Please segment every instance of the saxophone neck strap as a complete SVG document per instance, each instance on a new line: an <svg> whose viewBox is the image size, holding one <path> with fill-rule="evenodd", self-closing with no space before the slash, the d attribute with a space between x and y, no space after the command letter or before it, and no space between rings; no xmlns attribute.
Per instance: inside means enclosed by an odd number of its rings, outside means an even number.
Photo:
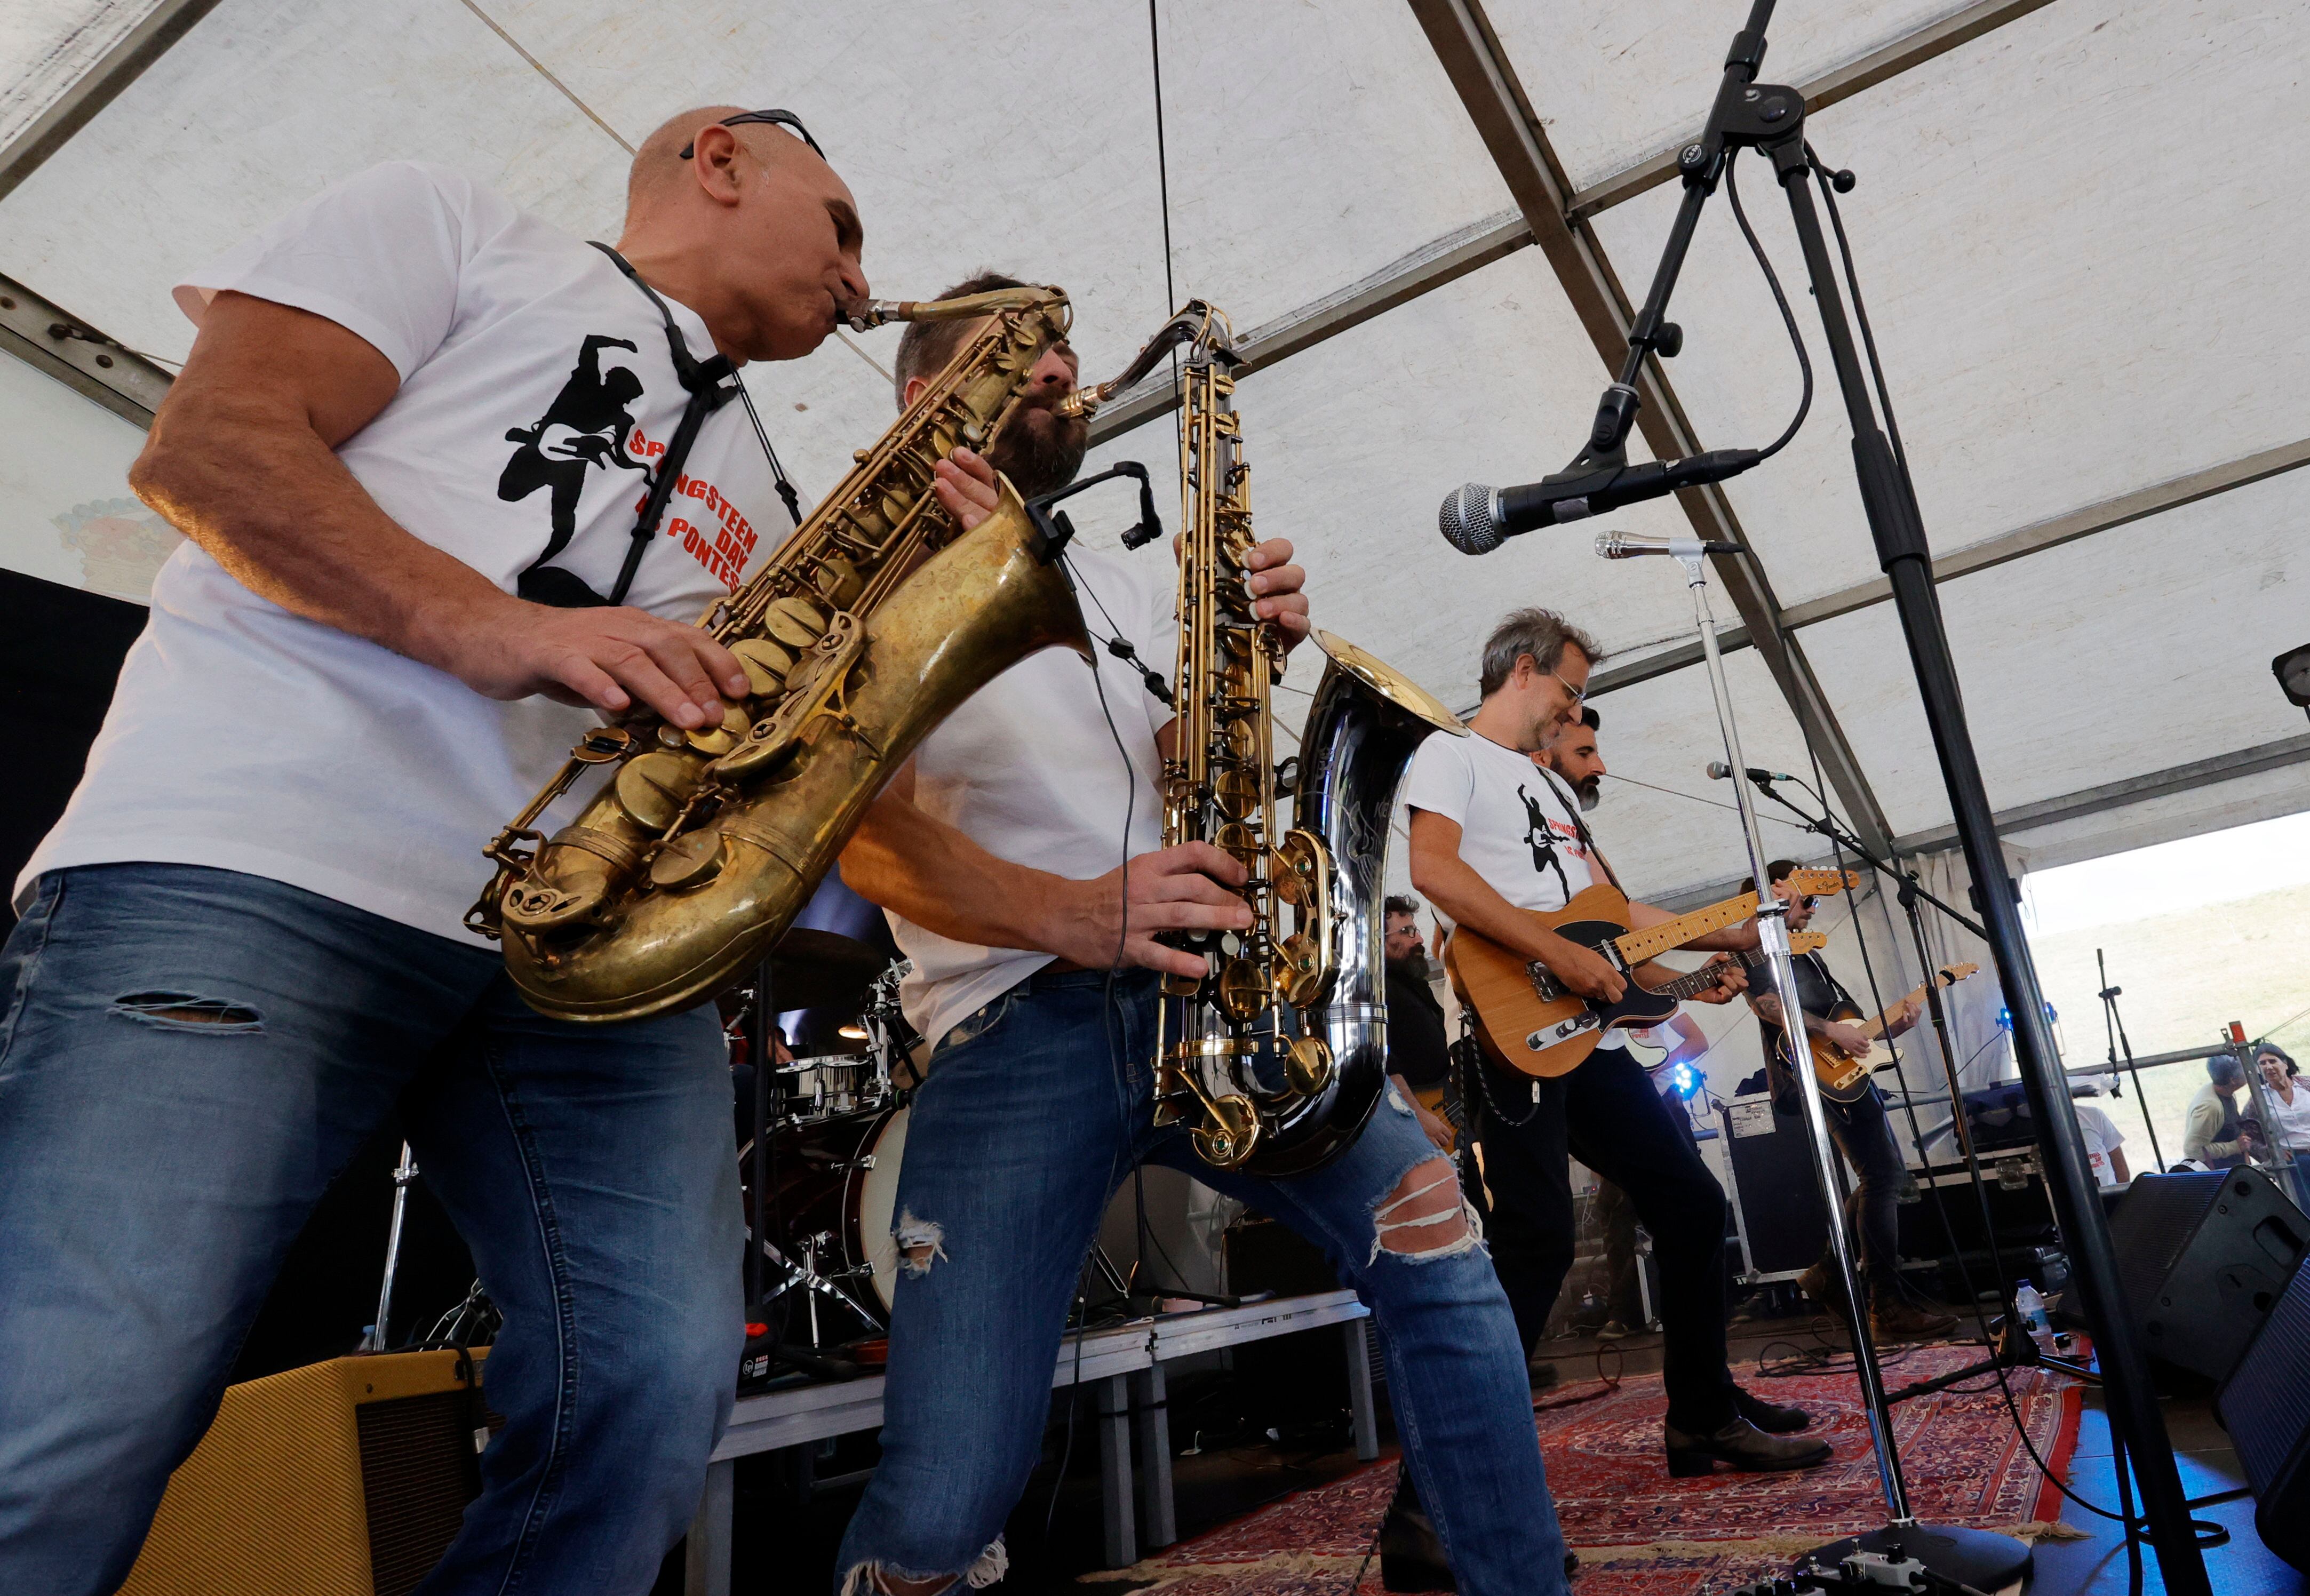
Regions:
<svg viewBox="0 0 2310 1596"><path fill-rule="evenodd" d="M662 317L673 366L690 398L664 455L652 469L649 490L630 536L630 543L616 584L605 603L614 605L625 602L643 554L656 533L688 455L707 417L734 399L742 402L771 471L777 491L796 526L803 521L798 493L787 478L731 358L718 351L702 361L693 356L667 302L612 245L589 240L651 302Z"/></svg>

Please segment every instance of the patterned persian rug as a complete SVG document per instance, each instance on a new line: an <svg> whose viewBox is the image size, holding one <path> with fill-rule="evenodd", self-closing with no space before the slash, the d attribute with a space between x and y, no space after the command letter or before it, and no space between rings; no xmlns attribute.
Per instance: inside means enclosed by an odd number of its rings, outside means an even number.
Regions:
<svg viewBox="0 0 2310 1596"><path fill-rule="evenodd" d="M1550 1486L1567 1538L1583 1557L1575 1596L1700 1596L1785 1570L1791 1557L1819 1543L1881 1524L1882 1498L1856 1384L1848 1373L1761 1381L1747 1370L1750 1383L1770 1400L1806 1407L1836 1453L1832 1463L1807 1471L1671 1480L1658 1438L1665 1404L1658 1375L1626 1377L1611 1388L1594 1382L1545 1393L1535 1414ZM1393 1491L1395 1462L1388 1458L1325 1486L1298 1493L1124 1570L1084 1576L1087 1582L1179 1596L1345 1596ZM2042 1535L2059 1516L2059 1494L2041 1478L2016 1435L1993 1381L1984 1390L1944 1391L1896 1406L1896 1434L1914 1512L1928 1522ZM2064 1479L2079 1428L2080 1390L2074 1380L2033 1368L2007 1375L2033 1444ZM1964 1366L1977 1348L1917 1348L1886 1373L1889 1385L1898 1386ZM1366 1572L1358 1596L1382 1591L1376 1557Z"/></svg>

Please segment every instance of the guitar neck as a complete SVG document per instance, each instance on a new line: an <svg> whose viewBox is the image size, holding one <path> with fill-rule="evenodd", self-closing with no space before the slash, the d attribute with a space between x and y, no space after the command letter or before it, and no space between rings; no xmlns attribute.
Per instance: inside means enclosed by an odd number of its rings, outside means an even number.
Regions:
<svg viewBox="0 0 2310 1596"><path fill-rule="evenodd" d="M1937 975L1932 980L1914 989L1903 997L1901 1003L1922 999L1935 987L1946 987L1953 983L1947 975ZM1887 1017L1884 1013L1861 1026L1862 1032L1872 1040L1880 1039L1884 1033Z"/></svg>
<svg viewBox="0 0 2310 1596"><path fill-rule="evenodd" d="M1694 939L1736 924L1753 916L1759 900L1752 891L1648 928L1631 931L1614 939L1614 945L1628 965L1633 966L1684 945Z"/></svg>

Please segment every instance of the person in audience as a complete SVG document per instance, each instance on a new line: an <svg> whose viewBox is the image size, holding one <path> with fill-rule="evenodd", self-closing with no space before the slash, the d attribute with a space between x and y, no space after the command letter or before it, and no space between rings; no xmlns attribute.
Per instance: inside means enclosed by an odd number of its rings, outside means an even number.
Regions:
<svg viewBox="0 0 2310 1596"><path fill-rule="evenodd" d="M2245 1070L2235 1057L2226 1054L2207 1060L2209 1081L2193 1096L2186 1108L2183 1156L2211 1168L2231 1168L2249 1160L2263 1145L2250 1126L2241 1124L2235 1096L2245 1083Z"/></svg>
<svg viewBox="0 0 2310 1596"><path fill-rule="evenodd" d="M2122 1146L2124 1139L2107 1112L2093 1103L2076 1099L2073 1107L2089 1151L2090 1167L2099 1189L2106 1192L2124 1189L2132 1177Z"/></svg>

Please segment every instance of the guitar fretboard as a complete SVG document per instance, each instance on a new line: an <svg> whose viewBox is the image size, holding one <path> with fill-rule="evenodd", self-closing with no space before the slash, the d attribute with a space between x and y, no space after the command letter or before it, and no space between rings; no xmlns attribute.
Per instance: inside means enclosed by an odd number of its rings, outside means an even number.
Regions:
<svg viewBox="0 0 2310 1596"><path fill-rule="evenodd" d="M1614 945L1631 967L1677 948L1697 938L1741 923L1753 916L1759 899L1751 891L1652 927L1632 931L1614 939Z"/></svg>

